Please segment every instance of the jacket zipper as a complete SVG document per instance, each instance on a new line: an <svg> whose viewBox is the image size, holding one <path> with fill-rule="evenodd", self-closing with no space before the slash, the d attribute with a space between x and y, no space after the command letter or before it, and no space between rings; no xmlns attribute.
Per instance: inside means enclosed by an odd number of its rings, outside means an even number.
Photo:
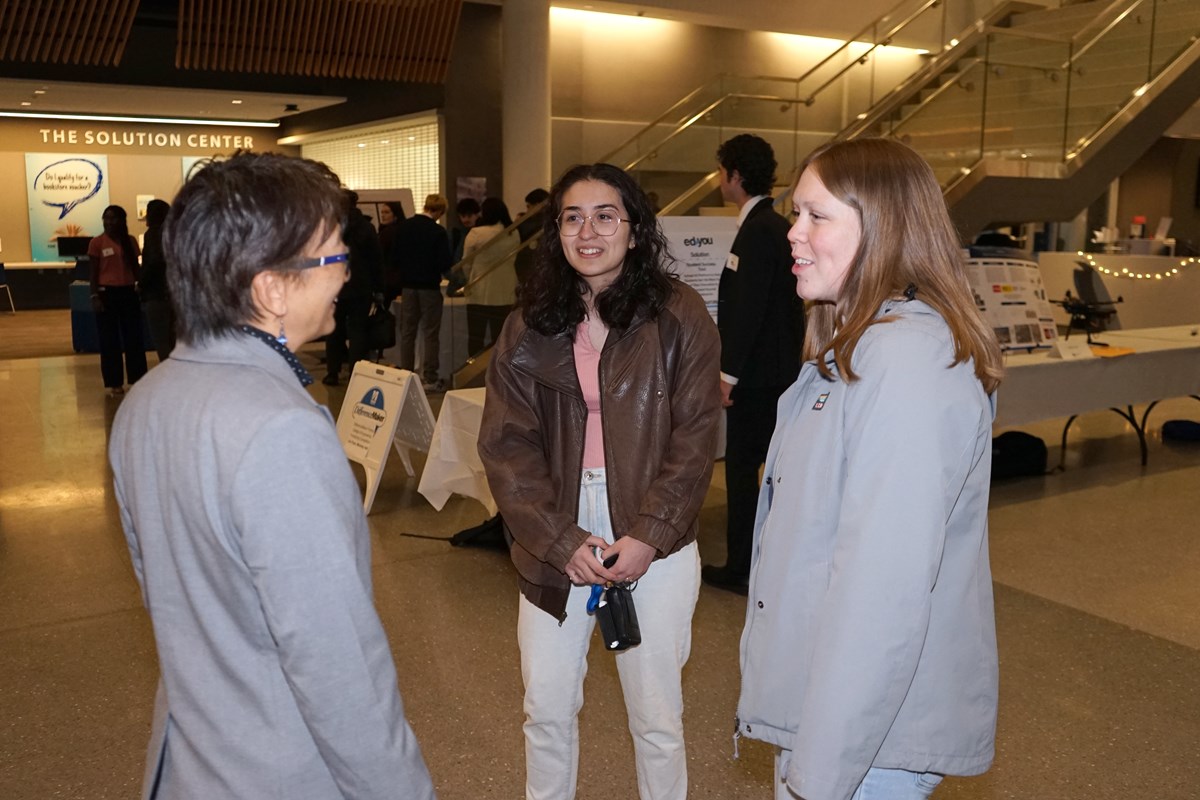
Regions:
<svg viewBox="0 0 1200 800"><path fill-rule="evenodd" d="M581 442L576 473L577 477L576 484L578 484L583 472L584 446ZM587 412L586 405L586 401L582 397L582 388L579 386L579 397L572 398L584 404L584 437L586 441ZM578 521L579 503L579 491L574 492L575 502L575 511L573 515ZM559 628L563 626L568 616L565 607L559 619ZM574 364L574 355L572 351L572 364ZM568 594L570 590L570 584L569 582ZM576 381L578 385L578 377Z"/></svg>
<svg viewBox="0 0 1200 800"><path fill-rule="evenodd" d="M733 759L738 760L740 755L739 752L739 740L741 736L740 729L740 721L739 719L735 714L733 740Z"/></svg>

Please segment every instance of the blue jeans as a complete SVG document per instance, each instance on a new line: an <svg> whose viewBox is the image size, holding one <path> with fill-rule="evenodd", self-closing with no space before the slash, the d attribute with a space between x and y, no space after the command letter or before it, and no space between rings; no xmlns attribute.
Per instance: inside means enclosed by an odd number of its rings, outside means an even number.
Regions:
<svg viewBox="0 0 1200 800"><path fill-rule="evenodd" d="M942 780L942 776L932 773L917 773L904 770L870 768L851 800L923 800L930 797Z"/></svg>
<svg viewBox="0 0 1200 800"><path fill-rule="evenodd" d="M930 797L942 780L942 776L934 773L919 773L896 769L884 769L871 767L850 800L925 800ZM777 752L775 762L775 800L795 800L798 796L790 791L784 779L792 751L782 749Z"/></svg>

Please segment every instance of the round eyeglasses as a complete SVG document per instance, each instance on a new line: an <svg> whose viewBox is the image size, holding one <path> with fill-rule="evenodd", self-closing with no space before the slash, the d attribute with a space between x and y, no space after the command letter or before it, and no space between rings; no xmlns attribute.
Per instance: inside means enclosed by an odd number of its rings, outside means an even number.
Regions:
<svg viewBox="0 0 1200 800"><path fill-rule="evenodd" d="M630 220L620 218L614 210L608 209L602 209L591 215L584 215L576 211L564 211L556 221L561 235L571 237L580 235L585 224L590 222L593 232L600 236L609 236L615 234L622 222L630 222Z"/></svg>

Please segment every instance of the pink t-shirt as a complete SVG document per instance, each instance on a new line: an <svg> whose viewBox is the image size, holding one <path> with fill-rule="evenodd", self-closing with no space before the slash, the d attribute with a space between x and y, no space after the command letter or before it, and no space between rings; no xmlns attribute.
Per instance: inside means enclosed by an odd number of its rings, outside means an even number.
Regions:
<svg viewBox="0 0 1200 800"><path fill-rule="evenodd" d="M98 286L132 286L137 279L124 260L121 244L106 234L102 234L89 241L88 254L94 270L98 270ZM135 258L140 254L135 240L131 240Z"/></svg>
<svg viewBox="0 0 1200 800"><path fill-rule="evenodd" d="M586 427L583 457L583 468L605 468L605 460L601 411L599 377L600 352L592 345L588 332L588 322L586 318L577 328L573 348L577 375L588 412Z"/></svg>

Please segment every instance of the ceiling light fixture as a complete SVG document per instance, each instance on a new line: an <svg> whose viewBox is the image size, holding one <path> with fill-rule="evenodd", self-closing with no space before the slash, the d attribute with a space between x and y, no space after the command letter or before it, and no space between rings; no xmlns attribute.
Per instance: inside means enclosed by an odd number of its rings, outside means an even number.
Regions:
<svg viewBox="0 0 1200 800"><path fill-rule="evenodd" d="M231 127L277 128L281 124L276 121L269 122L201 119L146 117L88 114L48 113L0 111L0 117L60 120L108 122L121 122L155 124L192 125Z"/></svg>
<svg viewBox="0 0 1200 800"><path fill-rule="evenodd" d="M244 102L240 99L234 99L230 101L232 102L231 103L235 105L240 105Z"/></svg>

